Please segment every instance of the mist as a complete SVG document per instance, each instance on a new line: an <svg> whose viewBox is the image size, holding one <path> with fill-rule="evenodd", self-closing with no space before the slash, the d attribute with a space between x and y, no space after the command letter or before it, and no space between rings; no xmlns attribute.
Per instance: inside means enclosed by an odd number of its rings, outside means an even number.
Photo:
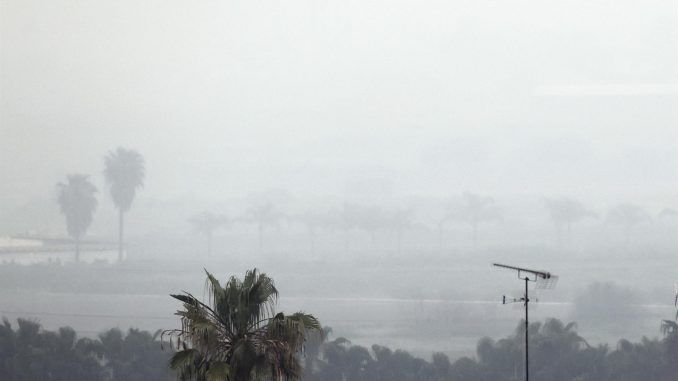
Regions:
<svg viewBox="0 0 678 381"><path fill-rule="evenodd" d="M292 1L233 2L131 1L106 2L7 0L0 3L0 264L0 314L8 319L31 318L49 331L70 325L80 337L96 337L109 328L171 329L181 325L174 313L181 305L168 295L185 291L205 296L205 270L224 281L256 267L276 280L280 310L310 312L331 332L330 339L346 338L355 345L382 345L428 359L435 353L484 360L479 339L510 336L523 316L523 304L501 305L502 297L521 298L522 284L514 273L491 268L496 261L558 274L557 289L538 292L529 308L534 320L576 321L588 344L614 346L622 339L662 338L661 320L674 321L678 212L678 4L675 0L627 1ZM89 190L90 209L68 202L78 184ZM114 165L123 156L141 169L132 180Z"/></svg>

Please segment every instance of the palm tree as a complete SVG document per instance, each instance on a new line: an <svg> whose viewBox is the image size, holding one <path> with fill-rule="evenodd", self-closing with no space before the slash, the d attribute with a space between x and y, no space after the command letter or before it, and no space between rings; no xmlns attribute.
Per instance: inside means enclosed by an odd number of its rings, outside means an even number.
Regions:
<svg viewBox="0 0 678 381"><path fill-rule="evenodd" d="M201 381L212 380L245 381L267 376L275 379L300 380L302 369L297 355L301 350L308 332L319 332L322 326L314 316L298 312L291 315L275 312L278 293L271 278L255 269L247 272L242 280L232 276L223 287L214 276L206 271L207 277L206 286L209 291L209 300L206 304L189 293L171 296L183 303L183 309L176 312L181 318L182 325L180 329L169 330L162 332L177 349L170 362L170 367L178 371L180 379Z"/></svg>
<svg viewBox="0 0 678 381"><path fill-rule="evenodd" d="M212 240L214 231L220 227L227 225L229 221L227 217L223 215L219 215L211 212L204 212L188 220L194 227L196 231L205 235L207 239L207 254L208 258L211 257L212 251Z"/></svg>
<svg viewBox="0 0 678 381"><path fill-rule="evenodd" d="M390 216L389 224L392 229L396 235L397 245L397 252L400 253L402 248L402 239L406 231L412 229L413 225L414 216L414 212L410 209L402 210L403 209L392 212Z"/></svg>
<svg viewBox="0 0 678 381"><path fill-rule="evenodd" d="M317 233L319 229L328 228L332 226L332 221L329 213L317 210L309 209L305 211L305 212L292 217L292 219L298 221L306 227L309 239L309 248L311 256L315 254Z"/></svg>
<svg viewBox="0 0 678 381"><path fill-rule="evenodd" d="M598 216L595 213L589 210L579 201L568 198L563 198L559 199L546 199L546 207L548 208L550 216L556 228L557 239L559 245L562 244L563 238L563 230L565 230L566 239L570 239L571 229L572 225L588 217L596 218Z"/></svg>
<svg viewBox="0 0 678 381"><path fill-rule="evenodd" d="M443 252L444 248L443 238L445 227L452 218L452 213L447 212L439 216L435 221L438 238L438 248L440 252Z"/></svg>
<svg viewBox="0 0 678 381"><path fill-rule="evenodd" d="M95 195L97 188L89 181L88 176L80 174L74 174L67 177L67 183L58 183L58 202L60 206L61 213L65 215L68 233L75 241L75 260L78 261L80 254L80 242L81 238L92 223L93 215L97 205L97 201Z"/></svg>
<svg viewBox="0 0 678 381"><path fill-rule="evenodd" d="M264 232L267 227L278 227L280 220L285 216L279 212L271 202L265 202L263 203L255 204L247 210L245 214L242 218L242 220L257 224L259 243L259 251L263 253L263 242Z"/></svg>
<svg viewBox="0 0 678 381"><path fill-rule="evenodd" d="M464 201L461 207L456 212L453 217L470 225L472 229L472 233L473 247L476 248L477 244L477 233L479 224L483 222L497 220L501 220L501 214L498 208L496 207L492 198L479 195L467 192L463 194Z"/></svg>
<svg viewBox="0 0 678 381"><path fill-rule="evenodd" d="M143 156L134 150L119 147L114 151L109 152L105 159L105 164L104 175L110 187L110 192L115 205L119 211L118 259L122 262L123 252L124 213L130 209L137 189L143 186L145 174L145 168Z"/></svg>
<svg viewBox="0 0 678 381"><path fill-rule="evenodd" d="M643 222L650 222L652 217L639 206L631 204L620 204L609 210L606 219L605 224L616 225L621 227L626 240L629 240L632 230L639 224Z"/></svg>
<svg viewBox="0 0 678 381"><path fill-rule="evenodd" d="M373 246L376 244L376 235L379 230L384 228L387 223L387 216L385 211L381 207L374 205L368 206L359 206L357 212L358 212L357 225L369 235Z"/></svg>

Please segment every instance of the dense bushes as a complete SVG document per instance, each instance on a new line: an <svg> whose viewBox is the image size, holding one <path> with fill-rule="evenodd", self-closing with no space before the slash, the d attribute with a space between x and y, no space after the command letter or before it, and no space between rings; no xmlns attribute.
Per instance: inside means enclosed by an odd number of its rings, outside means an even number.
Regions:
<svg viewBox="0 0 678 381"><path fill-rule="evenodd" d="M15 328L6 319L0 327L0 379L11 381L35 380L72 381L135 381L174 380L175 376L168 370L169 353L167 348L163 351L156 336L144 331L131 329L125 334L115 328L100 334L97 339L77 338L72 328L60 328L57 332L43 331L38 323L20 318ZM519 325L514 335L498 340L484 338L478 341L476 358L462 358L452 362L443 353L435 353L429 361L411 356L408 352L374 345L370 348L354 345L345 339L324 340L312 337L307 341L302 360L305 366L304 381L504 381L521 379L523 370L523 326ZM678 333L671 331L662 339L644 339L636 343L621 339L614 350L605 345L591 346L577 334L575 325L551 319L543 323L533 323L530 328L531 354L531 374L540 381L617 381L676 380L678 373Z"/></svg>
<svg viewBox="0 0 678 381"><path fill-rule="evenodd" d="M434 354L430 362L415 358L403 351L390 349L375 345L369 350L363 347L351 345L347 340L341 338L321 344L317 350L318 356L308 363L306 380L312 381L329 380L378 380L401 381L417 380L486 381L508 381L522 378L524 367L524 327L521 323L513 336L498 340L483 338L477 343L477 354L475 359L464 357L451 363L446 355L440 353ZM622 339L615 350L611 350L605 345L592 346L576 333L576 325L572 323L566 325L555 319L550 319L543 323L531 323L530 328L531 357L530 370L534 378L543 381L620 381L673 380L678 379L678 334L672 333L661 340L644 339L639 343L631 343Z"/></svg>
<svg viewBox="0 0 678 381"><path fill-rule="evenodd" d="M58 381L126 381L175 380L167 368L169 353L163 352L155 336L147 332L131 329L125 335L119 329L112 329L101 334L98 339L77 338L75 331L67 327L54 332L42 330L39 323L19 318L16 329L5 318L0 329L0 379L10 381L41 380Z"/></svg>

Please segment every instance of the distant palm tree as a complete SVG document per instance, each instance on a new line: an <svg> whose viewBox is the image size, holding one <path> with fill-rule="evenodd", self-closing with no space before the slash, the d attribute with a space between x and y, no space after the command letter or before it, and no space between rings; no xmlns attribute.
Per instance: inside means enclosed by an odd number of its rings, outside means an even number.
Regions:
<svg viewBox="0 0 678 381"><path fill-rule="evenodd" d="M452 218L451 214L446 213L438 217L435 221L437 231L438 239L438 248L441 253L444 247L443 238L445 227Z"/></svg>
<svg viewBox="0 0 678 381"><path fill-rule="evenodd" d="M187 293L171 296L183 303L183 309L176 312L181 318L181 328L164 331L162 335L168 337L170 342L176 345L177 350L170 362L170 367L178 371L181 380L214 380L245 381L257 379L299 380L302 372L299 356L308 333L321 331L320 322L313 316L299 312L289 315L273 311L279 294L271 278L255 269L247 272L242 280L232 276L223 287L216 278L207 272L207 285L210 300L206 303Z"/></svg>
<svg viewBox="0 0 678 381"><path fill-rule="evenodd" d="M546 207L548 208L551 219L555 226L558 244L562 244L564 233L569 240L572 225L588 217L597 218L597 215L593 212L589 210L579 201L568 198L562 198L558 199L546 199Z"/></svg>
<svg viewBox="0 0 678 381"><path fill-rule="evenodd" d="M217 214L210 212L204 212L188 220L194 227L196 231L202 234L205 234L207 241L207 256L210 257L212 253L212 240L214 231L219 228L228 224L229 220L226 216Z"/></svg>
<svg viewBox="0 0 678 381"><path fill-rule="evenodd" d="M479 195L467 192L462 195L464 201L461 207L454 213L453 218L466 223L470 225L472 229L473 248L477 248L477 233L479 224L486 221L501 220L501 215L500 210L496 207L492 198Z"/></svg>
<svg viewBox="0 0 678 381"><path fill-rule="evenodd" d="M310 254L315 255L316 241L317 233L319 229L328 228L332 227L332 220L331 215L327 212L309 209L303 213L293 216L292 219L297 221L305 226L308 232Z"/></svg>
<svg viewBox="0 0 678 381"><path fill-rule="evenodd" d="M370 237L372 245L374 246L376 242L376 237L377 233L380 229L384 229L389 221L386 211L376 205L371 205L367 206L358 206L357 215L357 226L366 232Z"/></svg>
<svg viewBox="0 0 678 381"><path fill-rule="evenodd" d="M124 233L124 213L130 209L136 193L137 189L143 186L145 174L145 166L143 156L134 150L119 147L114 151L109 152L105 159L105 164L104 175L110 187L110 193L113 199L115 205L119 211L118 259L122 262L123 255Z"/></svg>
<svg viewBox="0 0 678 381"><path fill-rule="evenodd" d="M651 217L647 212L639 206L631 204L620 204L615 207L610 209L607 214L605 224L616 225L621 227L626 241L628 241L632 232L635 227L643 222L651 222Z"/></svg>
<svg viewBox="0 0 678 381"><path fill-rule="evenodd" d="M284 215L276 209L272 202L266 202L254 205L248 209L242 219L242 220L257 224L259 243L259 251L263 253L263 248L264 232L267 227L278 227L281 219L283 219Z"/></svg>
<svg viewBox="0 0 678 381"><path fill-rule="evenodd" d="M658 214L658 218L663 219L673 219L677 217L678 217L678 211L675 210L671 208L665 208Z"/></svg>
<svg viewBox="0 0 678 381"><path fill-rule="evenodd" d="M415 216L413 211L409 209L404 210L400 209L402 210L397 210L391 213L389 220L389 225L396 235L397 245L397 252L400 253L402 248L402 239L406 231L412 229L414 225L413 221Z"/></svg>
<svg viewBox="0 0 678 381"><path fill-rule="evenodd" d="M88 176L79 174L68 175L67 183L58 183L58 202L60 206L61 213L65 215L68 233L75 241L75 260L78 261L80 256L80 242L81 238L92 223L93 215L97 205L97 201L95 195L97 188L89 181Z"/></svg>

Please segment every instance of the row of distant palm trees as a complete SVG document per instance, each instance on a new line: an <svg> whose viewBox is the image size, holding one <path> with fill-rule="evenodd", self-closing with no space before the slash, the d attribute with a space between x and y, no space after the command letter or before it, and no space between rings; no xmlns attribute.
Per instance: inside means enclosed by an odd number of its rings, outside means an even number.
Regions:
<svg viewBox="0 0 678 381"><path fill-rule="evenodd" d="M322 229L332 230L344 232L346 249L348 249L348 233L355 229L367 232L374 243L378 230L391 230L396 236L398 251L400 251L404 233L415 226L415 214L413 209L397 209L389 212L375 205L362 205L351 203L344 203L340 210L334 212L309 209L302 213L290 215L280 212L272 202L260 202L247 209L243 215L231 218L223 214L205 211L189 219L195 230L206 236L208 257L212 251L212 239L216 230L240 222L256 224L258 230L259 250L263 251L263 237L266 229L278 227L283 220L302 224L307 229L310 240L310 251L314 252L317 232ZM492 198L466 192L463 196L465 201L460 207L453 210L447 210L442 218L436 222L440 241L445 227L451 220L468 224L473 231L473 245L477 244L478 227L482 223L501 219L501 213Z"/></svg>
<svg viewBox="0 0 678 381"><path fill-rule="evenodd" d="M375 205L362 205L347 203L339 210L333 211L310 210L294 215L287 215L280 212L273 202L259 200L242 215L233 219L221 214L207 211L195 216L189 220L196 230L206 236L208 256L211 255L213 235L217 229L239 222L256 224L258 232L259 251L263 251L265 229L278 227L283 220L291 221L302 224L307 229L310 240L310 251L314 252L317 232L322 229L344 232L346 251L349 245L349 232L355 229L368 232L373 242L378 231L388 230L395 233L399 252L403 235L416 225L414 210L410 208L387 211ZM131 208L136 192L143 184L145 176L145 166L143 156L134 150L120 147L104 156L104 175L113 201L119 213L118 256L121 261L124 255L124 215ZM97 204L96 195L98 191L86 174L68 175L66 183L58 183L58 202L65 217L68 233L75 241L76 259L79 259L81 239L91 224ZM462 194L462 203L455 207L450 206L439 209L433 221L438 234L438 244L442 250L444 230L452 222L467 224L471 231L473 247L477 247L479 226L484 223L502 220L502 211L492 198L467 192ZM558 244L569 240L572 226L588 218L598 218L598 215L576 200L569 198L547 199L545 203L556 230ZM608 211L604 223L621 226L626 236L639 223L650 220L649 215L640 207L629 204L622 204ZM666 209L658 216L662 218L678 216L678 212Z"/></svg>
<svg viewBox="0 0 678 381"><path fill-rule="evenodd" d="M145 165L143 156L134 150L119 147L114 151L110 151L104 158L104 177L109 188L112 199L119 213L118 260L122 262L124 250L124 214L131 208L137 189L143 186L145 175ZM94 212L98 204L96 196L98 189L90 180L88 175L80 174L72 174L67 176L66 182L57 183L58 193L58 201L61 213L65 216L68 234L75 240L75 259L79 261L81 240L93 221Z"/></svg>
<svg viewBox="0 0 678 381"><path fill-rule="evenodd" d="M363 205L346 203L336 210L324 210L311 209L295 214L287 214L280 212L272 202L260 202L247 209L244 214L233 217L209 211L202 212L189 219L196 232L203 234L206 238L208 256L211 255L213 235L219 229L231 226L236 223L256 224L258 230L259 250L263 251L263 237L266 229L279 227L282 220L303 225L308 233L311 254L315 249L316 236L320 230L330 230L344 233L346 250L349 244L349 231L360 230L366 232L374 243L377 232L388 231L395 234L398 251L400 251L402 238L405 233L417 226L414 208L386 210L376 205ZM479 226L483 224L502 221L503 217L502 211L492 198L467 192L462 194L462 201L459 205L440 208L432 222L438 235L438 244L442 250L445 229L452 223L460 223L470 227L473 247L477 247ZM571 240L572 227L588 219L599 219L599 215L579 201L566 197L561 198L546 199L544 204L555 229L557 244L561 245ZM604 226L616 226L621 228L627 238L634 228L641 223L651 221L650 215L639 206L631 204L620 204L607 211L604 220ZM670 209L665 209L657 216L661 219L677 217L678 213Z"/></svg>

